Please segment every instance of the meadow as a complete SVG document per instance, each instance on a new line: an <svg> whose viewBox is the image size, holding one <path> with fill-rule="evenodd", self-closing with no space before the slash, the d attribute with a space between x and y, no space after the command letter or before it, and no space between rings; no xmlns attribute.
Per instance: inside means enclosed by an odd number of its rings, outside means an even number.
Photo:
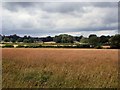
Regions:
<svg viewBox="0 0 120 90"><path fill-rule="evenodd" d="M46 48L3 48L2 51L2 76L3 74L2 81L2 87L5 88L116 88L118 85L118 50L110 49L70 49Z"/></svg>

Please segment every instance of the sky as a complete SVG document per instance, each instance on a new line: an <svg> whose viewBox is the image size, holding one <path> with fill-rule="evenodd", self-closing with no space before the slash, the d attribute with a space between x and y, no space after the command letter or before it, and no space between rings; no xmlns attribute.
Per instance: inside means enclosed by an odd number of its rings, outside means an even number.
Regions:
<svg viewBox="0 0 120 90"><path fill-rule="evenodd" d="M98 36L103 35L113 35L118 33L118 3L116 2L3 2L2 5L2 34L7 35L16 34L22 36L26 35L42 37L40 36L53 36L61 34L69 34L74 36L78 36L82 35L84 36L88 36L91 34L97 34Z"/></svg>

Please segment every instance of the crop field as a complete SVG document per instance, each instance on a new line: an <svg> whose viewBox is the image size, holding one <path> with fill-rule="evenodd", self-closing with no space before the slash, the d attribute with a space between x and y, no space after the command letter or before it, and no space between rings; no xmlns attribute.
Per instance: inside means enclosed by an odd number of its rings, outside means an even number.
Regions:
<svg viewBox="0 0 120 90"><path fill-rule="evenodd" d="M118 85L118 50L110 49L62 49L42 48L38 48L34 49L30 48L5 48L3 49L2 50L2 73L3 71L2 84L3 88L116 88Z"/></svg>

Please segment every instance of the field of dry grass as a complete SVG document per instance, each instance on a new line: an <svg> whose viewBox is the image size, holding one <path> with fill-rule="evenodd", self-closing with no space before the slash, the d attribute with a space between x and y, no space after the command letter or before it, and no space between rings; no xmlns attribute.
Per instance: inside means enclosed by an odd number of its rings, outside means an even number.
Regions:
<svg viewBox="0 0 120 90"><path fill-rule="evenodd" d="M44 49L29 49L20 48L18 50L17 48L13 49L12 48L10 49L2 49L2 60L3 66L2 64L3 74L3 87L6 88L51 88L55 87L58 88L62 87L63 88L68 87L77 88L75 87L84 88L100 88L104 87L108 88L113 87L111 88L117 87L118 81L117 79L118 75L118 51L116 50L111 50L99 49L101 50L95 49Z"/></svg>

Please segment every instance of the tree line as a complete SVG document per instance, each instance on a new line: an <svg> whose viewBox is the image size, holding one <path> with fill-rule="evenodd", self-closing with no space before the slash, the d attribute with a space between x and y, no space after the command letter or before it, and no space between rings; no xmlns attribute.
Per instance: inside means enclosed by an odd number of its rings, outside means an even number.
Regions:
<svg viewBox="0 0 120 90"><path fill-rule="evenodd" d="M79 36L74 36L66 34L63 34L57 35L53 37L49 36L45 37L37 37L25 36L21 37L15 34L13 35L6 36L4 35L0 35L0 41L3 42L8 42L17 43L21 42L26 43L35 43L44 42L42 43L46 42L50 42L53 41L57 43L75 43L75 42L83 44L89 44L93 46L94 47L104 45L109 45L113 48L120 48L120 34L118 34L111 36L107 35L109 36L102 35L98 37L97 35L93 34L91 34L87 37L81 36L83 35Z"/></svg>

